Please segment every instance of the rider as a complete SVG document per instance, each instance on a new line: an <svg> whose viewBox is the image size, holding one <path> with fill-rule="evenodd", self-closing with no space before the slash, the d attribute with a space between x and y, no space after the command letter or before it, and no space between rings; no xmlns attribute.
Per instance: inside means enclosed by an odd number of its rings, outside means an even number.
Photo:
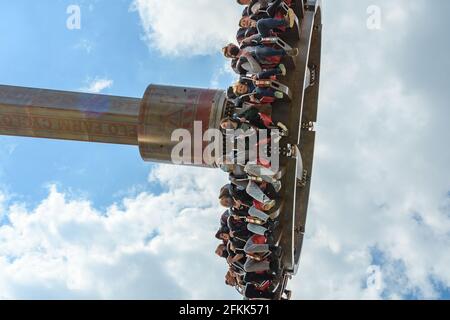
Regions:
<svg viewBox="0 0 450 320"><path fill-rule="evenodd" d="M282 57L287 56L297 56L299 52L297 48L286 50L282 48L274 48L260 44L253 46L248 46L242 49L234 44L230 43L222 49L224 56L232 59L236 59L236 69L240 71L240 67L248 72L252 74L256 74L264 70L262 66L272 65L274 64L278 65Z"/></svg>

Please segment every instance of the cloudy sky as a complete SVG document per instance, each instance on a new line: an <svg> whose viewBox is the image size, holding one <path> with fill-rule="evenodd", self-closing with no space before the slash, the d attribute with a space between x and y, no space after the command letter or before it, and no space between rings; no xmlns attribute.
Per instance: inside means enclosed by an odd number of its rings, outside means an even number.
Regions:
<svg viewBox="0 0 450 320"><path fill-rule="evenodd" d="M450 147L450 118L448 80L450 70L447 14L450 10L448 0L338 0L324 0L324 30L322 77L316 156L307 234L299 273L290 284L296 299L450 299ZM216 202L217 189L226 182L226 176L217 171L155 165L141 162L137 148L132 147L0 137L0 299L84 299L238 299L237 294L223 285L226 266L213 253L216 243L213 237L221 211ZM69 0L43 0L37 3L20 0L0 3L0 84L93 92L140 97L149 83L224 88L234 79L220 53L221 46L233 38L241 9L233 0L135 0ZM66 27L67 9L71 4L81 7L81 29L71 30ZM380 29L368 29L369 9L380 9Z"/></svg>

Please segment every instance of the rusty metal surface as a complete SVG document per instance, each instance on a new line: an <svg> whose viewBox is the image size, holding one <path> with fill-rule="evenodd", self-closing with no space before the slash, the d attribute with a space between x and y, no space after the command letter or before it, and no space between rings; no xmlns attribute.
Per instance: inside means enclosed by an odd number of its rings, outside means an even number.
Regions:
<svg viewBox="0 0 450 320"><path fill-rule="evenodd" d="M73 140L91 142L137 145L137 130L140 99L92 94L28 88L0 85L0 135L24 136L28 137Z"/></svg>
<svg viewBox="0 0 450 320"><path fill-rule="evenodd" d="M151 85L147 90L142 101L139 125L139 144L141 155L144 160L171 163L171 159L172 149L178 142L171 141L173 131L177 129L186 129L194 139L194 135L196 142L204 140L202 138L205 131L211 128L218 128L224 113L225 107L225 92L222 90L213 90L179 87ZM207 144L205 141L199 149L202 152L195 152L194 148L195 144L192 144L191 163L197 166L206 166L203 157L203 151ZM194 122L201 122L200 126L194 131Z"/></svg>

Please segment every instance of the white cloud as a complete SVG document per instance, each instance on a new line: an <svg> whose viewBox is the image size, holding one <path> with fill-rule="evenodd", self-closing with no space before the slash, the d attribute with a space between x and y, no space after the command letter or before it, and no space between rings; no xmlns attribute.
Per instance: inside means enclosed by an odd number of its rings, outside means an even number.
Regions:
<svg viewBox="0 0 450 320"><path fill-rule="evenodd" d="M226 0L192 0L188 1L182 0L161 1L157 0L134 0L131 10L138 11L144 31L144 39L149 46L158 50L165 55L188 56L202 54L208 54L218 52L228 42L233 41L240 16L241 9L234 1Z"/></svg>
<svg viewBox="0 0 450 320"><path fill-rule="evenodd" d="M90 54L93 50L95 46L95 43L87 39L81 39L74 47L74 49L77 49L85 51L88 54Z"/></svg>
<svg viewBox="0 0 450 320"><path fill-rule="evenodd" d="M114 83L114 81L110 79L96 77L95 79L87 81L87 86L80 89L82 91L84 91L90 93L99 93L106 89L111 88Z"/></svg>
<svg viewBox="0 0 450 320"><path fill-rule="evenodd" d="M224 86L228 86L239 79L239 77L233 70L229 61L225 61L222 67L220 67L213 72L210 82L210 87L216 89L221 87L221 84L224 84Z"/></svg>
<svg viewBox="0 0 450 320"><path fill-rule="evenodd" d="M450 209L448 196L450 175L447 165L450 161L449 148L443 149L438 132L449 134L439 119L449 119L449 110L437 109L430 97L420 92L408 90L403 74L399 73L390 59L394 48L401 54L402 43L398 35L410 34L418 14L426 3L421 2L409 7L409 2L379 2L383 10L392 9L397 13L383 20L383 31L367 31L362 18L369 1L362 1L355 7L352 1L338 3L326 2L325 16L321 95L314 177L307 231L300 272L291 285L295 290L294 297L303 299L320 298L342 299L422 297L435 298L439 296L435 283L450 287L450 274L445 268L450 258L447 248L450 244ZM379 264L382 277L381 289L366 288L368 267L375 263Z"/></svg>
<svg viewBox="0 0 450 320"><path fill-rule="evenodd" d="M198 169L187 169L187 179L179 180L184 169L161 166L152 172L152 180L168 190L160 195L143 193L135 198L124 200L122 204L110 206L105 213L93 209L90 203L82 200L70 199L52 186L48 198L28 212L23 205L15 204L6 209L10 223L0 227L0 297L10 299L22 298L29 299L47 298L140 299L210 298L215 299L233 296L224 286L225 265L213 254L216 244L214 236L221 211L216 202L216 189L220 187L224 175L214 170L207 173ZM192 184L188 183L193 176L201 177Z"/></svg>

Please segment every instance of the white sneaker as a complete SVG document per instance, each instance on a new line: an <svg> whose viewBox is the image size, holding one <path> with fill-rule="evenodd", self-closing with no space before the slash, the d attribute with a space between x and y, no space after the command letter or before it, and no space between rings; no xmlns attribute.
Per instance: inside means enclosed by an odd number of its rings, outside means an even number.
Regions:
<svg viewBox="0 0 450 320"><path fill-rule="evenodd" d="M284 95L282 92L278 91L277 90L274 94L275 98L279 99L283 99Z"/></svg>
<svg viewBox="0 0 450 320"><path fill-rule="evenodd" d="M289 49L286 53L290 56L293 57L298 56L299 52L299 49L298 48L294 48L290 50Z"/></svg>
<svg viewBox="0 0 450 320"><path fill-rule="evenodd" d="M278 66L282 74L282 76L284 76L288 73L287 72L286 68L284 64L279 64L279 66Z"/></svg>
<svg viewBox="0 0 450 320"><path fill-rule="evenodd" d="M276 201L274 200L270 200L269 202L265 203L263 207L264 211L269 211L276 205Z"/></svg>
<svg viewBox="0 0 450 320"><path fill-rule="evenodd" d="M271 183L273 184L272 185L274 188L276 193L279 193L280 189L281 191L282 186L281 181L275 181Z"/></svg>
<svg viewBox="0 0 450 320"><path fill-rule="evenodd" d="M289 28L293 28L295 24L295 20L296 16L294 11L291 7L288 11L287 15L288 17L289 24Z"/></svg>
<svg viewBox="0 0 450 320"><path fill-rule="evenodd" d="M287 126L282 123L283 122L278 122L277 124L277 128L278 126L281 130L282 128L282 131L286 131L287 133L288 129Z"/></svg>

